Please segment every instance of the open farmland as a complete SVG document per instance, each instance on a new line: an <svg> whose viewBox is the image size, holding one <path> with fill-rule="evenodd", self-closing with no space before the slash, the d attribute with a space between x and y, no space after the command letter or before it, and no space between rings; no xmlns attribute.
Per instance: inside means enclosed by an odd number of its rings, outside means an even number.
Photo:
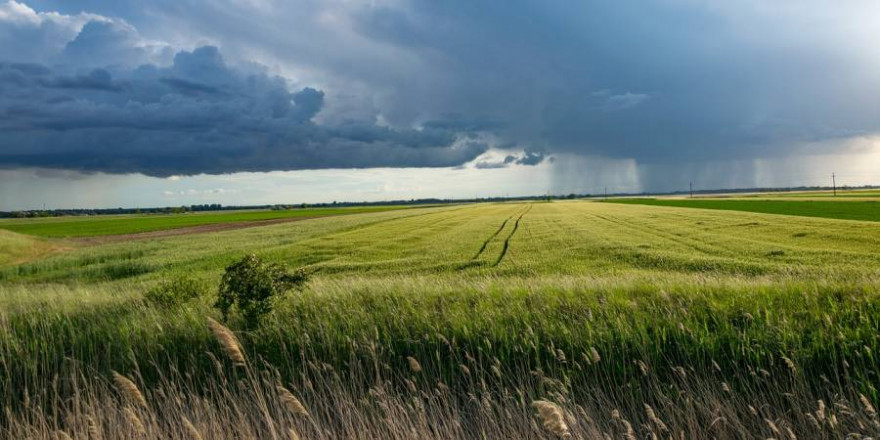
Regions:
<svg viewBox="0 0 880 440"><path fill-rule="evenodd" d="M60 431L75 438L195 438L193 430L203 438L316 438L651 438L836 438L877 435L880 332L880 222L685 208L575 201L545 203L504 203L371 212L221 232L67 248L63 240L0 234L0 339L0 404L10 410L0 415L0 438L55 438ZM303 292L290 291L256 328L233 316L225 325L236 334L231 340L207 320L221 317L212 306L224 267L250 253L310 274ZM151 302L144 295L165 280L184 278L201 286L199 296L168 308ZM535 420L533 401L556 402L538 409L548 416ZM63 247L52 253L34 253L33 246ZM134 390L112 372L131 378Z"/></svg>
<svg viewBox="0 0 880 440"><path fill-rule="evenodd" d="M671 198L622 198L607 201L612 203L675 207L741 211L761 213L853 220L870 221L880 221L880 201L856 201L846 200L839 201L817 200L782 200L739 198L720 198L716 199L704 198L693 199Z"/></svg>
<svg viewBox="0 0 880 440"><path fill-rule="evenodd" d="M0 229L36 236L58 238L88 237L110 235L133 234L218 224L233 224L265 222L284 220L295 220L349 214L375 212L406 208L405 206L368 206L363 207L329 208L310 208L279 210L265 210L168 214L111 215L94 217L66 217L0 220Z"/></svg>

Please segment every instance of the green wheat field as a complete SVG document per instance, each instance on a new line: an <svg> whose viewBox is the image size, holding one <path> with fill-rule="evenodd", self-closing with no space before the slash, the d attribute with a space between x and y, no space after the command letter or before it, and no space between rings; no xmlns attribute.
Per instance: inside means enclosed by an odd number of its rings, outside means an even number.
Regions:
<svg viewBox="0 0 880 440"><path fill-rule="evenodd" d="M875 201L737 200L632 200L616 203L584 200L340 210L293 222L207 233L101 242L79 240L75 237L162 230L199 223L199 215L0 221L0 439L556 439L866 439L880 436L880 215ZM225 267L249 254L309 274L304 289L288 291L256 327L233 315L225 322L213 306ZM172 304L151 301L149 292L176 280L198 293ZM204 214L212 222L237 221L239 214Z"/></svg>

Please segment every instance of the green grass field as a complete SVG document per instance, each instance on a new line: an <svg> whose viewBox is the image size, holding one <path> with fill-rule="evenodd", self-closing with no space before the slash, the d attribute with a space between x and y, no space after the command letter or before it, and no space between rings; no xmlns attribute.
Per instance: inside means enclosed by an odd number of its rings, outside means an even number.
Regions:
<svg viewBox="0 0 880 440"><path fill-rule="evenodd" d="M749 196L764 197L795 198L838 198L842 199L847 198L880 198L880 190L874 189L863 189L855 190L839 189L836 194L832 191L827 190L821 191L787 192L766 193L751 195Z"/></svg>
<svg viewBox="0 0 880 440"><path fill-rule="evenodd" d="M702 210L637 204L574 201L545 203L504 203L371 212L231 231L75 248L0 269L0 404L13 409L13 415L0 416L0 436L63 429L85 436L92 428L109 433L125 424L124 401L110 376L113 370L129 376L144 390L149 408L140 413L149 431L186 439L181 413L209 438L249 432L297 430L302 438L409 438L414 430L429 438L555 438L533 421L532 400L551 400L571 414L568 426L576 438L624 438L676 433L684 438L770 438L790 430L801 438L842 438L849 433L876 435L880 427L867 405L878 403L880 332L880 223L711 209ZM224 267L250 252L292 268L304 268L312 275L303 293L290 292L258 328L247 329L237 316L229 320L249 360L246 368L231 366L205 321L220 316L211 306ZM144 302L144 293L163 280L189 276L206 286L202 296L170 310ZM311 410L308 419L285 413L276 383L278 379ZM0 235L0 250L14 253L20 236ZM55 410L21 412L25 392L32 404ZM64 400L81 387L90 398ZM823 419L814 423L820 399Z"/></svg>
<svg viewBox="0 0 880 440"><path fill-rule="evenodd" d="M37 236L58 238L87 237L148 232L188 227L226 223L262 221L281 219L308 218L383 211L407 208L406 206L369 206L367 207L321 208L311 208L284 210L266 210L169 214L114 215L91 217L67 217L24 219L0 219L0 228L19 233Z"/></svg>
<svg viewBox="0 0 880 440"><path fill-rule="evenodd" d="M761 213L839 219L867 221L880 221L880 202L874 201L832 201L816 200L804 201L754 200L746 198L714 199L675 199L624 198L606 201L610 203L629 204L659 206L742 211Z"/></svg>

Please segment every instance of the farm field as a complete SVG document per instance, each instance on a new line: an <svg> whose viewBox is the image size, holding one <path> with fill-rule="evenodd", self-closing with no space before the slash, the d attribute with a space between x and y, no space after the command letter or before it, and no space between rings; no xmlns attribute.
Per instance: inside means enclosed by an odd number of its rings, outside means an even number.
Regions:
<svg viewBox="0 0 880 440"><path fill-rule="evenodd" d="M465 205L368 212L220 232L66 248L43 254L39 247L66 242L0 232L0 407L1 438L136 438L566 438L875 438L880 432L878 413L880 373L880 222L713 209L684 209L677 205L570 201ZM309 278L302 291L288 291L256 327L234 314L224 323L213 305L225 267L249 254L305 272ZM182 280L198 294L169 305L149 299L170 280ZM850 206L823 209L847 213Z"/></svg>
<svg viewBox="0 0 880 440"><path fill-rule="evenodd" d="M842 189L838 189L837 194L832 191L825 190L823 191L784 192L779 192L755 194L755 196L762 197L795 198L835 198L839 199L852 198L866 198L873 199L880 198L880 190L876 189L860 189L856 190Z"/></svg>
<svg viewBox="0 0 880 440"><path fill-rule="evenodd" d="M880 201L863 201L841 200L837 201L817 200L783 200L736 198L722 198L716 199L700 198L696 199L664 198L660 199L650 198L623 198L606 201L611 203L692 208L741 211L761 213L853 220L870 221L880 221Z"/></svg>
<svg viewBox="0 0 880 440"><path fill-rule="evenodd" d="M246 222L256 222L289 219L298 219L383 211L408 208L404 206L368 206L366 207L320 208L309 208L282 210L265 210L193 213L179 214L152 214L63 217L27 219L0 219L0 229L36 236L56 238L90 237L97 236L141 233L207 225Z"/></svg>

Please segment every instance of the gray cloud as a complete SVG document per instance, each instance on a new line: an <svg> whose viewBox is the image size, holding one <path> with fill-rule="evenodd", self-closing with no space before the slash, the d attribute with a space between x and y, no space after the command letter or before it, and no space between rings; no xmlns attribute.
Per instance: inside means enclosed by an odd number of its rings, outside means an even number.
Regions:
<svg viewBox="0 0 880 440"><path fill-rule="evenodd" d="M327 168L404 167L451 167L468 162L488 150L486 145L460 141L457 132L445 127L426 127L422 129L381 127L372 121L354 120L328 127L312 121L325 106L325 92L307 86L291 93L287 79L267 74L262 67L252 64L242 68L228 65L216 47L208 46L175 53L169 66L137 63L152 59L161 45L145 46L136 30L124 22L98 18L84 23L82 29L56 56L67 64L0 62L0 153L0 168L41 167L91 172L136 173L158 176ZM106 67L90 67L104 57Z"/></svg>
<svg viewBox="0 0 880 440"><path fill-rule="evenodd" d="M92 0L74 5L64 0L32 0L40 9L64 11L63 18L40 17L47 47L56 48L57 58L13 59L53 66L53 75L82 76L92 71L56 71L52 60L76 60L77 66L105 68L120 86L128 80L133 87L113 93L91 89L64 96L41 96L59 109L84 104L81 95L104 95L93 103L94 118L72 117L72 122L95 126L108 101L129 113L127 96L139 105L162 107L171 99L182 107L163 118L157 112L129 124L162 123L210 143L218 151L244 152L222 144L220 136L235 126L257 127L268 141L291 142L309 167L332 162L442 164L470 158L481 150L467 141L475 133L491 133L500 145L512 143L534 153L517 159L525 164L556 153L634 161L646 174L640 180L654 183L664 174L690 170L698 163L780 157L801 153L803 144L822 144L825 153L838 151L844 139L880 133L880 63L874 62L872 42L880 37L880 4L869 0L852 0L845 8L826 0L665 1L569 2L383 0L362 3L332 2L157 0L152 2ZM206 56L194 67L172 57L155 40L167 38L177 47L192 47L190 41L211 41L223 47L224 54L242 64L256 53L264 63L295 73L298 83L288 94L251 91L244 99L235 80L223 80ZM97 67L69 54L70 28L89 19L78 13L85 8L100 14L125 17L140 34L132 34L119 20L101 19L102 30L137 50L102 49L122 60ZM305 102L290 104L294 91L309 85L324 92L317 114ZM7 48L3 35L37 35L20 21L0 29L0 56L21 52ZM277 119L300 121L277 132L263 132ZM7 67L2 74L25 81L35 76ZM329 151L370 145L336 159ZM31 123L64 124L44 114ZM262 155L274 143L252 141ZM139 69L128 61L140 59L153 67ZM506 164L478 159L481 167ZM249 103L244 113L230 103ZM266 119L251 117L258 107ZM437 153L422 158L425 149ZM42 47L33 54L51 53ZM333 121L327 127L314 121Z"/></svg>
<svg viewBox="0 0 880 440"><path fill-rule="evenodd" d="M511 154L506 156L500 160L481 160L474 163L474 167L478 169L495 169L506 168L512 165L534 166L543 162L547 158L543 152L536 152L527 150L521 154Z"/></svg>

